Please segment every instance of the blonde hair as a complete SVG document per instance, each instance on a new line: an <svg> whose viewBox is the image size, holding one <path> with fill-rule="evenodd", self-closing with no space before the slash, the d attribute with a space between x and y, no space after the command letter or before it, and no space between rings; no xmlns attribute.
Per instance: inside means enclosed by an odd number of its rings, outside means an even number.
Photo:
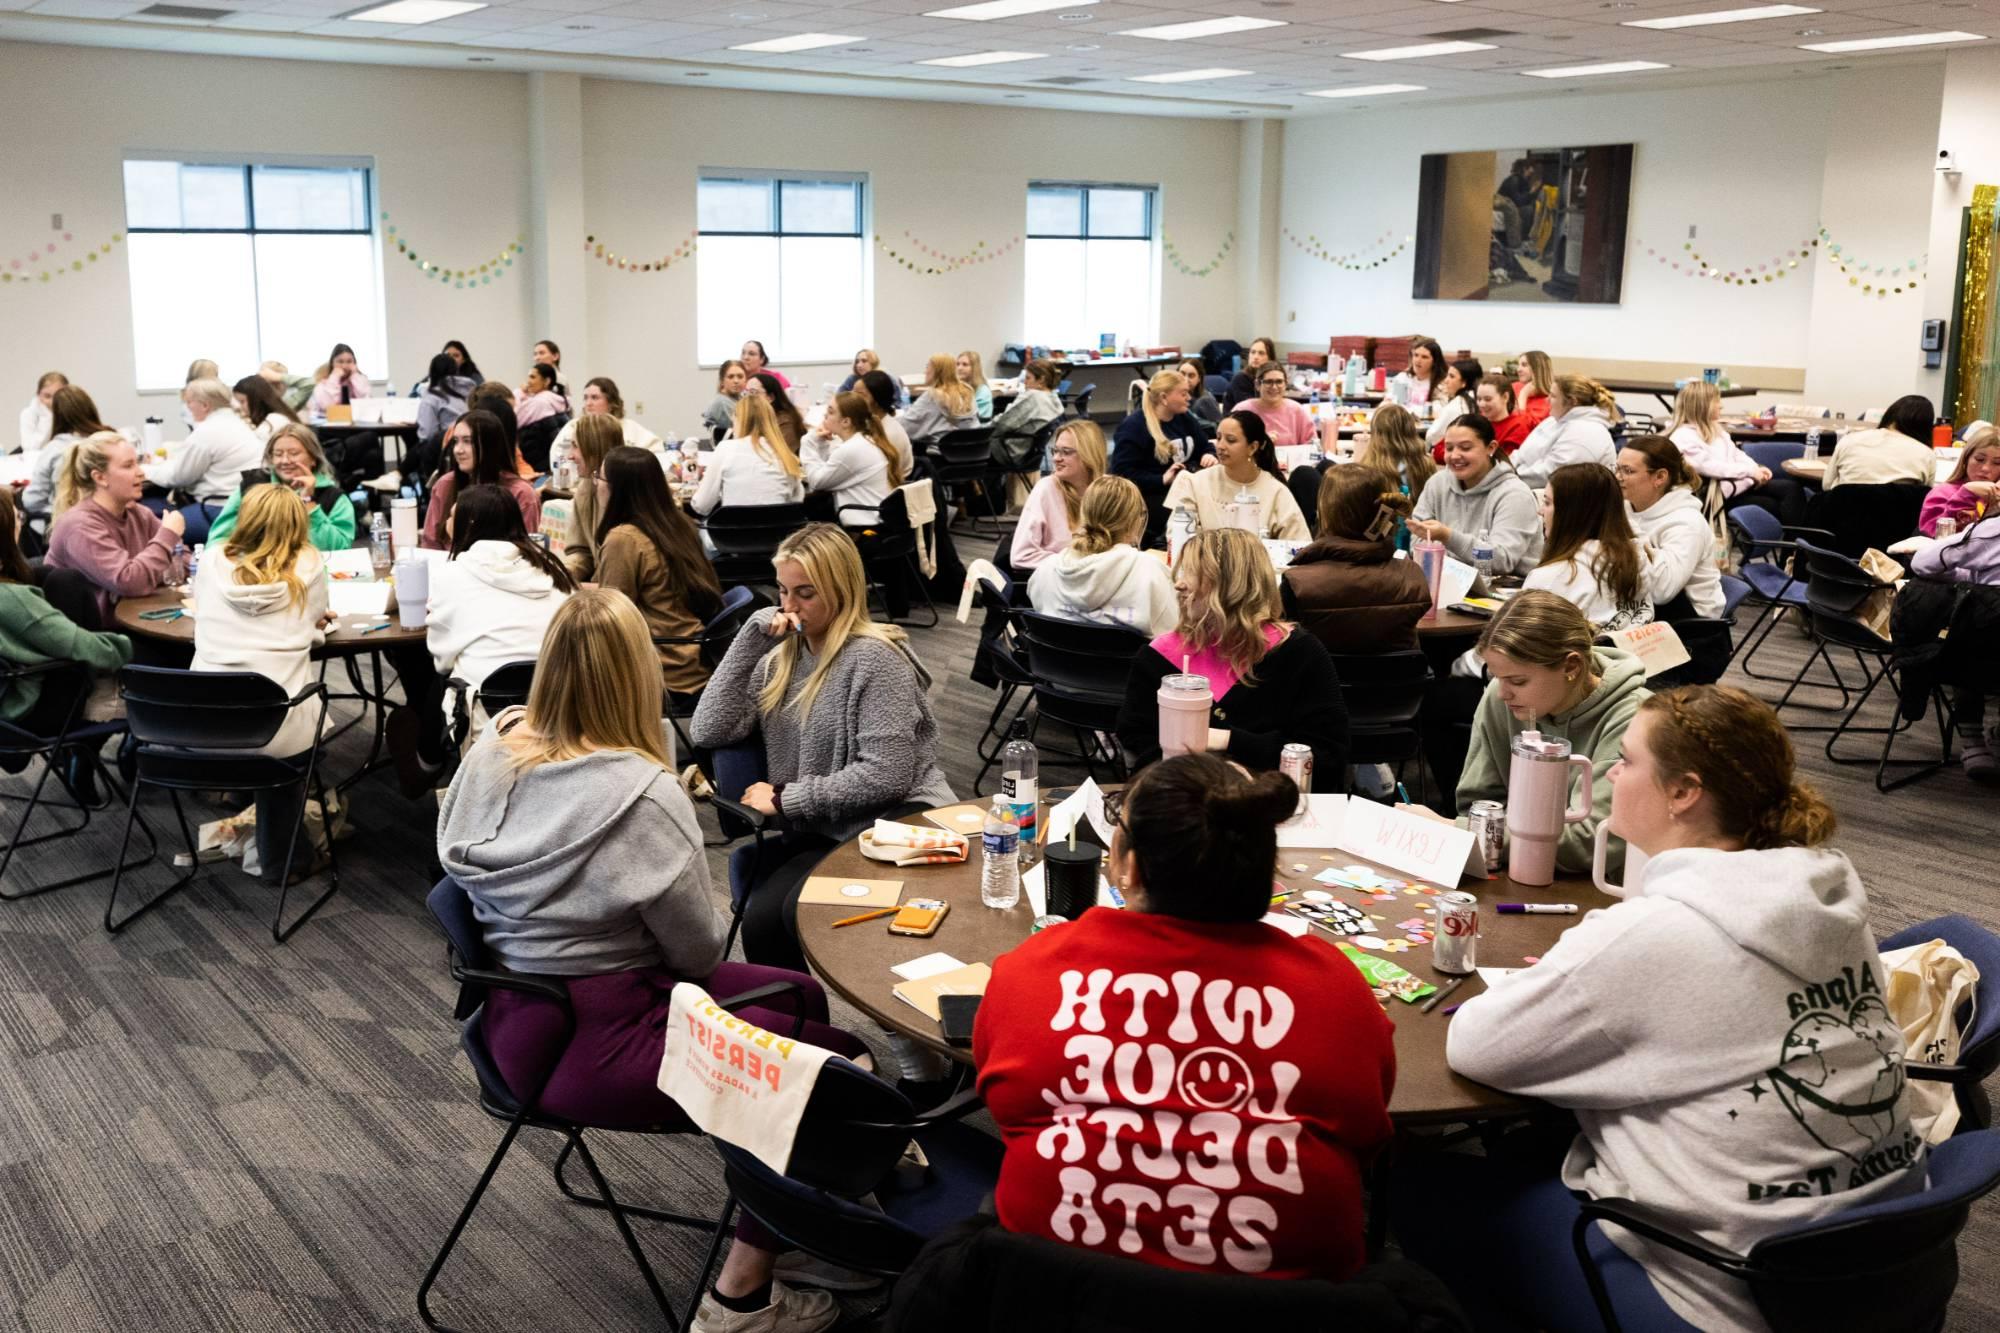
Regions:
<svg viewBox="0 0 2000 1333"><path fill-rule="evenodd" d="M1102 430L1094 422L1080 418L1063 423L1051 441L1051 448L1067 434L1089 478L1081 489L1073 490L1065 483L1058 481L1057 486L1064 504L1069 523L1074 528L1079 520L1082 495L1094 482L1105 475L1108 469L1108 453Z"/></svg>
<svg viewBox="0 0 2000 1333"><path fill-rule="evenodd" d="M962 381L975 388L986 384L981 357L976 351L968 350L960 352L959 356L970 361L971 375L969 379Z"/></svg>
<svg viewBox="0 0 2000 1333"><path fill-rule="evenodd" d="M266 360L259 366L259 374L268 379L274 377L281 380L289 376L289 371L285 363L273 360Z"/></svg>
<svg viewBox="0 0 2000 1333"><path fill-rule="evenodd" d="M867 638L900 647L908 640L902 629L873 622L869 617L867 579L860 555L851 536L838 525L812 522L785 539L773 553L773 565L790 560L800 565L819 599L830 606L830 620L822 641L820 658L794 704L799 718L807 718L842 648L852 639ZM757 699L760 712L768 717L782 707L804 646L803 635L793 634L764 659L771 664L770 674Z"/></svg>
<svg viewBox="0 0 2000 1333"><path fill-rule="evenodd" d="M870 371L880 369L881 363L879 355L872 348L862 348L857 351L853 359L856 362L866 359Z"/></svg>
<svg viewBox="0 0 2000 1333"><path fill-rule="evenodd" d="M211 377L203 377L188 381L183 390L183 398L203 403L209 410L234 409L234 400L232 390L219 380Z"/></svg>
<svg viewBox="0 0 2000 1333"><path fill-rule="evenodd" d="M887 462L889 486L893 489L901 486L904 481L901 459L894 445L888 438L882 424L882 416L872 397L864 393L851 391L834 396L833 408L882 452Z"/></svg>
<svg viewBox="0 0 2000 1333"><path fill-rule="evenodd" d="M1542 590L1522 590L1506 602L1485 627L1477 642L1477 652L1498 651L1520 663L1556 669L1575 654L1588 670L1592 661L1592 641L1596 633L1590 621L1576 605L1556 594Z"/></svg>
<svg viewBox="0 0 2000 1333"><path fill-rule="evenodd" d="M188 367L184 383L190 385L199 380L220 380L219 364L211 359L199 358L192 361Z"/></svg>
<svg viewBox="0 0 2000 1333"><path fill-rule="evenodd" d="M53 512L58 516L95 492L96 484L92 473L110 468L112 452L120 445L130 445L130 441L116 431L104 430L96 433L70 446L58 469Z"/></svg>
<svg viewBox="0 0 2000 1333"><path fill-rule="evenodd" d="M286 588L289 605L296 609L304 605L308 590L296 571L301 552L310 548L310 528L305 502L287 486L265 485L254 488L242 496L236 525L224 544L224 554L234 566L234 583L246 586L281 584Z"/></svg>
<svg viewBox="0 0 2000 1333"><path fill-rule="evenodd" d="M926 377L926 389L939 400L954 417L972 415L974 411L974 395L972 386L958 378L955 357L943 354L937 354L928 359Z"/></svg>
<svg viewBox="0 0 2000 1333"><path fill-rule="evenodd" d="M1176 387L1185 388L1185 379L1178 369L1165 369L1156 373L1148 383L1142 399L1141 410L1146 427L1154 442L1155 460L1162 464L1171 463L1173 456L1173 446L1164 433L1159 413L1159 405Z"/></svg>
<svg viewBox="0 0 2000 1333"><path fill-rule="evenodd" d="M608 414L585 414L575 420L574 452L586 478L593 478L601 468L608 452L624 445L623 429L619 421ZM566 548L579 547L588 554L590 564L575 566L586 571L594 565L598 550L597 531L599 518L596 486L587 480L573 488L571 495L571 521L567 529Z"/></svg>
<svg viewBox="0 0 2000 1333"><path fill-rule="evenodd" d="M1268 650L1264 627L1282 619L1282 603L1278 582L1269 557L1257 535L1240 529L1207 529L1193 537L1182 549L1180 563L1186 568L1189 593L1184 600L1177 632L1190 653L1216 647L1240 679L1250 681L1255 667Z"/></svg>
<svg viewBox="0 0 2000 1333"><path fill-rule="evenodd" d="M1949 484L1964 485L1969 477L1969 467L1974 457L1979 451L2000 446L2000 430L1989 424L1969 431L1962 442L1963 447L1955 469L1947 480Z"/></svg>
<svg viewBox="0 0 2000 1333"><path fill-rule="evenodd" d="M1130 480L1116 476L1099 476L1086 488L1080 506L1080 512L1069 548L1071 552L1082 555L1100 554L1122 544L1135 545L1143 535L1148 516L1148 508L1142 495Z"/></svg>
<svg viewBox="0 0 2000 1333"><path fill-rule="evenodd" d="M1669 435L1683 426L1693 426L1704 443L1713 441L1719 429L1721 398L1717 386L1703 381L1694 381L1685 384L1677 394L1672 419L1665 433Z"/></svg>
<svg viewBox="0 0 2000 1333"><path fill-rule="evenodd" d="M1592 406L1603 412L1609 421L1618 421L1622 415L1615 398L1602 384L1589 377L1573 374L1566 374L1556 378L1554 387L1569 408Z"/></svg>
<svg viewBox="0 0 2000 1333"><path fill-rule="evenodd" d="M1524 397L1547 396L1555 384L1552 362L1546 353L1538 350L1531 350L1523 353L1520 359L1522 367L1527 373L1528 392Z"/></svg>
<svg viewBox="0 0 2000 1333"><path fill-rule="evenodd" d="M308 426L294 421L288 422L274 431L264 450L263 461L265 468L271 468L276 446L280 440L289 439L297 441L308 453L315 479L330 471L328 461L323 448L316 435Z"/></svg>
<svg viewBox="0 0 2000 1333"><path fill-rule="evenodd" d="M754 452L767 461L776 463L790 479L802 476L802 468L797 456L786 439L770 399L764 395L743 394L735 409L733 427L736 437L749 442Z"/></svg>
<svg viewBox="0 0 2000 1333"><path fill-rule="evenodd" d="M635 753L667 770L670 764L660 718L660 662L642 614L623 592L603 587L586 587L570 595L556 611L545 634L523 721L502 734L512 764L519 770L575 759L600 750Z"/></svg>
<svg viewBox="0 0 2000 1333"><path fill-rule="evenodd" d="M1357 460L1407 485L1413 495L1418 494L1436 471L1432 453L1410 412L1396 403L1383 403L1370 417L1368 444Z"/></svg>

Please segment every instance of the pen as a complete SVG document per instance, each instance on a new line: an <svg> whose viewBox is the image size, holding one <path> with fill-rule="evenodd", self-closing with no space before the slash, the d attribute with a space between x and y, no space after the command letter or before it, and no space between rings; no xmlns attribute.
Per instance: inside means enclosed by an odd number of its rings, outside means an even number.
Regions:
<svg viewBox="0 0 2000 1333"><path fill-rule="evenodd" d="M901 907L888 907L867 912L846 918L833 923L833 928L839 928L888 916L893 915L899 911Z"/></svg>
<svg viewBox="0 0 2000 1333"><path fill-rule="evenodd" d="M1453 978L1445 985L1422 1006L1420 1012L1429 1013L1445 998L1451 994L1465 979L1462 975Z"/></svg>
<svg viewBox="0 0 2000 1333"><path fill-rule="evenodd" d="M1494 908L1498 914L1577 914L1579 910L1578 905L1569 903L1543 904L1500 903Z"/></svg>
<svg viewBox="0 0 2000 1333"><path fill-rule="evenodd" d="M385 620L380 622L367 626L360 631L364 634L369 634L390 627L391 621Z"/></svg>
<svg viewBox="0 0 2000 1333"><path fill-rule="evenodd" d="M1395 786L1402 804L1410 804L1409 797L1405 785L1399 781Z"/></svg>

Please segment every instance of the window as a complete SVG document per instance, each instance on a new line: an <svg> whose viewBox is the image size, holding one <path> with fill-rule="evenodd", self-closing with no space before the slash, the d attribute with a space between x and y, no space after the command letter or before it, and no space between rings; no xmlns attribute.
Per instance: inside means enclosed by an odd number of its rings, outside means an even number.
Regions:
<svg viewBox="0 0 2000 1333"><path fill-rule="evenodd" d="M774 363L843 362L871 341L872 315L865 236L865 180L860 176L705 170L698 181L697 356L705 366L736 358L745 340L759 340Z"/></svg>
<svg viewBox="0 0 2000 1333"><path fill-rule="evenodd" d="M1153 187L1031 182L1027 197L1025 333L1028 342L1072 349L1099 346L1101 335L1114 335L1118 344L1150 345L1158 341L1158 266L1154 251L1157 192Z"/></svg>
<svg viewBox="0 0 2000 1333"><path fill-rule="evenodd" d="M369 167L357 164L305 165L135 158L124 163L137 387L143 392L179 390L191 360L213 358L231 378L251 373L264 360L277 360L302 375L322 364L336 341L352 345L363 370L383 374L386 360Z"/></svg>

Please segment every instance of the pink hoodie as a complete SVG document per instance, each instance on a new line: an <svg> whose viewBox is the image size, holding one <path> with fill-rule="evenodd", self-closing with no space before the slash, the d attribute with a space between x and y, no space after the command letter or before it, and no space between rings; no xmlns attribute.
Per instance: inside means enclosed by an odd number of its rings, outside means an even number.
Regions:
<svg viewBox="0 0 2000 1333"><path fill-rule="evenodd" d="M1985 502L1963 485L1946 482L1930 490L1921 508L1918 526L1922 534L1936 536L1936 524L1941 517L1952 516L1962 530L1977 522L1985 514Z"/></svg>

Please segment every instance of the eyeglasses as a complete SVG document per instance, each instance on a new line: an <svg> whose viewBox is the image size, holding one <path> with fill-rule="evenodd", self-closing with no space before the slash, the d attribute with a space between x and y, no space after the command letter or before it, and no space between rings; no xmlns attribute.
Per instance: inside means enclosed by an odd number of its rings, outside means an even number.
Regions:
<svg viewBox="0 0 2000 1333"><path fill-rule="evenodd" d="M1066 459L1078 457L1078 451L1070 447L1057 447L1050 450L1050 458L1055 459Z"/></svg>

